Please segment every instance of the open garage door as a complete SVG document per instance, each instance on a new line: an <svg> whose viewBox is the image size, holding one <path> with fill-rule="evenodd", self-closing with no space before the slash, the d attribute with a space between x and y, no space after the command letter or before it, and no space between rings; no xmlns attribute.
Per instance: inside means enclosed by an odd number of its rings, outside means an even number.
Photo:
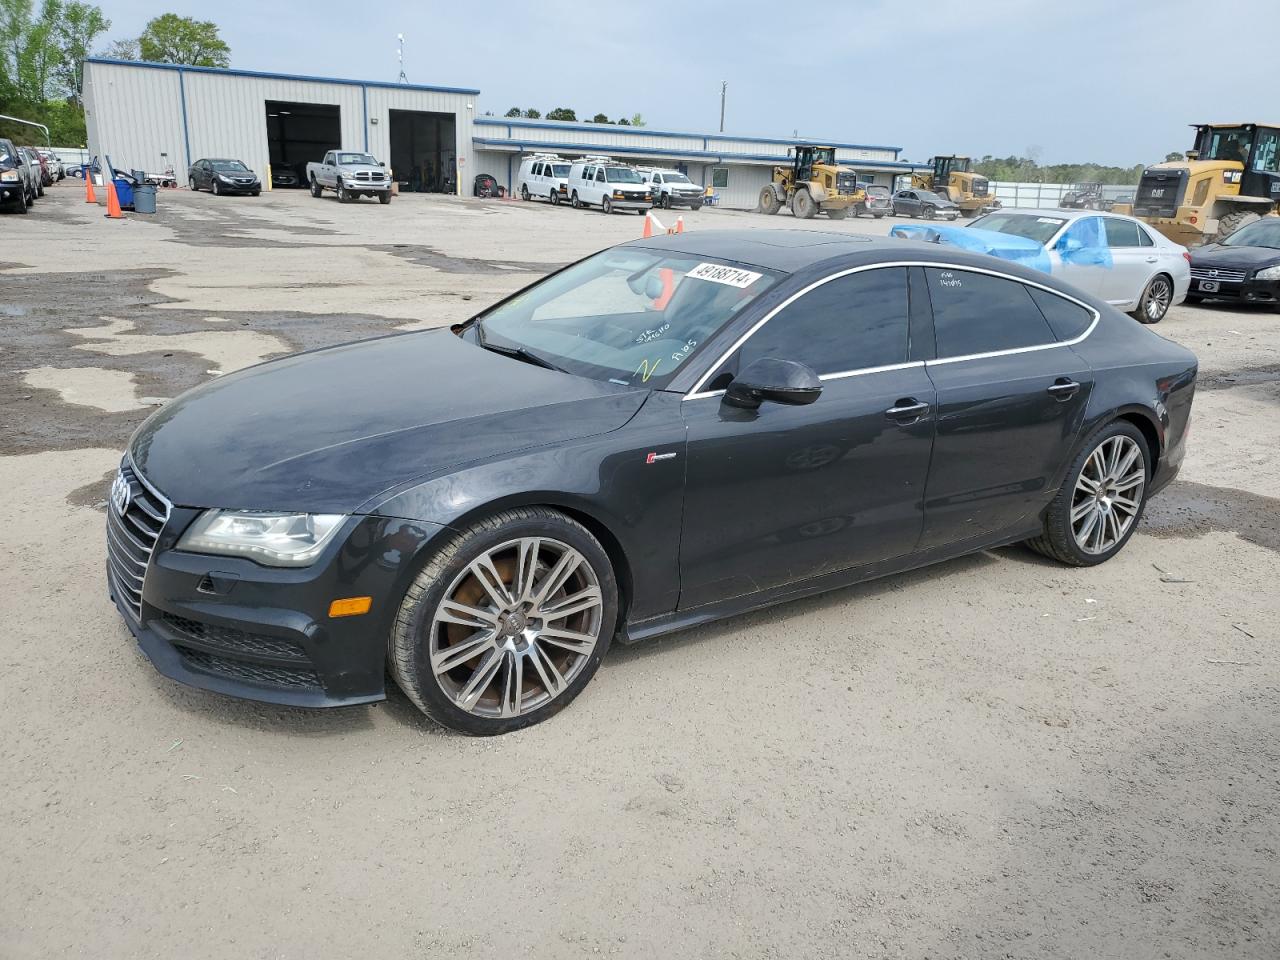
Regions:
<svg viewBox="0 0 1280 960"><path fill-rule="evenodd" d="M455 114L397 110L389 110L390 136L390 167L402 191L455 193L456 189L456 119Z"/></svg>
<svg viewBox="0 0 1280 960"><path fill-rule="evenodd" d="M308 162L322 160L325 151L342 147L339 105L266 101L265 106L270 162L275 186L305 185L305 169Z"/></svg>

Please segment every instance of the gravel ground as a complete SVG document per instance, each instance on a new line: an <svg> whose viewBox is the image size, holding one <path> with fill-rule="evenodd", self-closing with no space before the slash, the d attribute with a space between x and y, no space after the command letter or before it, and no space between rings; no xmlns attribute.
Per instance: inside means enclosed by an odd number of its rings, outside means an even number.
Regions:
<svg viewBox="0 0 1280 960"><path fill-rule="evenodd" d="M162 192L158 216L109 222L65 182L25 216L0 220L9 243L0 266L0 486L0 664L0 776L7 783L0 818L0 955L7 957L589 957L1270 958L1280 956L1280 590L1280 314L1209 306L1175 308L1158 331L1196 350L1203 364L1189 456L1179 481L1153 502L1140 532L1118 558L1095 570L1067 570L1017 548L994 551L614 651L586 693L554 721L499 739L473 741L433 728L396 692L382 706L313 713L235 701L172 684L149 668L105 596L101 504L126 437L155 405L204 380L267 356L384 332L456 321L552 267L640 233L641 219L526 204L405 195L386 208L278 191L256 199ZM688 229L777 226L885 233L894 220L822 224L707 209L684 215Z"/></svg>

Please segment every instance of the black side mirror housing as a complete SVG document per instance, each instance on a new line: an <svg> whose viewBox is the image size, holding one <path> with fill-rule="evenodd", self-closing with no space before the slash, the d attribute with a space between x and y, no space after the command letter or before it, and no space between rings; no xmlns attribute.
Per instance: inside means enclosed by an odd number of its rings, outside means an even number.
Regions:
<svg viewBox="0 0 1280 960"><path fill-rule="evenodd" d="M814 403L822 392L821 380L813 369L802 363L795 361L765 357L753 361L726 388L724 402L734 406L751 409L757 408L765 401L791 405L802 405Z"/></svg>

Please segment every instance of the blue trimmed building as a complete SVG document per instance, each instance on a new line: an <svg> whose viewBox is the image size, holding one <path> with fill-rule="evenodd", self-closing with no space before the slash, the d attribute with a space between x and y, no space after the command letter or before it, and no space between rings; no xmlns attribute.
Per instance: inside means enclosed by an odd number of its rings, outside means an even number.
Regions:
<svg viewBox="0 0 1280 960"><path fill-rule="evenodd" d="M90 151L110 155L118 167L161 171L171 166L181 182L190 164L201 158L239 158L260 172L302 169L332 148L368 151L387 163L404 189L469 193L474 176L486 172L513 191L521 157L532 152L552 152L567 158L600 153L633 163L678 168L697 181L714 186L726 206L752 208L774 165L786 162L791 139L671 131L589 123L509 119L480 115L476 89L403 84L90 58L85 61L83 87ZM837 148L838 159L858 169L866 181L892 185L894 176L924 167L900 160L900 147L823 140Z"/></svg>

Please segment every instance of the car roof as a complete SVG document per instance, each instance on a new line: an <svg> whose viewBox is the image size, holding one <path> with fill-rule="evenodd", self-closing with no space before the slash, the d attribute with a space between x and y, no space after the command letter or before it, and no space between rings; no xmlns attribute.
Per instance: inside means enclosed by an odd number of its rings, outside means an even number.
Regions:
<svg viewBox="0 0 1280 960"><path fill-rule="evenodd" d="M1056 220L1069 221L1095 216L1104 216L1140 222L1137 218L1123 214L1100 210L1053 208L1029 208L1003 207L992 212L998 214L1015 214L1042 217L1051 217Z"/></svg>
<svg viewBox="0 0 1280 960"><path fill-rule="evenodd" d="M689 232L632 241L624 245L738 262L796 275L811 269L834 269L901 260L928 262L935 261L957 266L971 266L1050 286L1056 286L1053 277L1009 261L967 251L951 245L891 237L797 229L739 229Z"/></svg>

